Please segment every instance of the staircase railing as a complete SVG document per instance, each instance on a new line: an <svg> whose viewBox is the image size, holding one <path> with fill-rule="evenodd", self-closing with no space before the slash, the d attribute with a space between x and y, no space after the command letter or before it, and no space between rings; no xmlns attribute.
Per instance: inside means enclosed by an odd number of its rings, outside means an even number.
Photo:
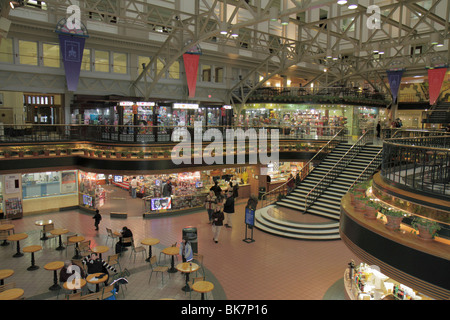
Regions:
<svg viewBox="0 0 450 320"><path fill-rule="evenodd" d="M333 137L330 141L327 142L302 168L299 172L300 180L301 181L308 175L311 170L311 164L315 161L324 159L318 159L325 154L327 155L341 142L345 139L346 128L342 127ZM261 196L262 203L262 207L269 205L277 200L278 196L281 194L286 194L287 190L287 185L291 179L287 179L289 180L284 183L273 190L268 191Z"/></svg>
<svg viewBox="0 0 450 320"><path fill-rule="evenodd" d="M361 150L365 144L369 141L373 141L373 130L368 130L357 141L338 161L325 175L311 190L305 197L305 201L304 212L306 212L309 208L317 199L331 184L337 177Z"/></svg>
<svg viewBox="0 0 450 320"><path fill-rule="evenodd" d="M371 175L373 174L374 170L380 166L382 162L382 155L383 149L381 149L374 157L371 161L365 168L361 174L356 178L352 185L348 188L347 192L352 189L355 185L359 183L359 181L364 181L368 180Z"/></svg>

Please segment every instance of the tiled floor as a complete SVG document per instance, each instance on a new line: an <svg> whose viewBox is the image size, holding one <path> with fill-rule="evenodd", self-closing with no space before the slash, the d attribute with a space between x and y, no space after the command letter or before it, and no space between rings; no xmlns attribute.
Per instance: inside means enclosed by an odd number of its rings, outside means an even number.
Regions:
<svg viewBox="0 0 450 320"><path fill-rule="evenodd" d="M328 290L341 280L348 262L355 257L342 241L317 242L311 241L301 241L274 236L255 229L252 243L245 243L244 205L247 201L243 200L237 203L232 229L222 228L219 243L214 243L206 212L202 211L175 217L152 219L143 219L141 213L131 215L126 219L110 219L106 206L101 209L103 216L99 231L94 230L92 215L76 210L29 216L13 221L16 233L26 232L30 237L20 243L21 248L33 244L40 244L44 249L36 254L36 263L40 268L34 271L26 271L31 262L30 253L18 258L12 257L16 249L12 244L0 248L0 269L13 269L16 273L4 282L15 282L17 287L23 288L27 299L56 299L56 294L48 290L53 280L53 273L44 269L44 265L48 262L58 260L63 261L73 256L73 248L62 251L56 251L53 241L39 241L41 227L35 226L35 221L41 219L53 219L57 229L63 227L91 239L93 245L104 245L106 241L106 226L118 231L125 225L133 231L135 241L140 242L141 238L152 237L160 239L160 244L153 247L153 254L159 256L159 251L175 242L180 242L182 237L182 229L187 226L195 226L198 231L198 252L204 255L204 265L206 269L206 278L215 284L215 288L207 299L232 300L322 300ZM125 296L119 295L119 299L158 299L163 298L190 299L181 289L184 283L184 276L179 273L172 274L169 280L166 273L163 285L159 274L148 283L150 268L142 256L137 256L135 263L128 250L121 260L122 267L128 268L131 272ZM137 213L142 200L132 200L125 195L126 200L117 200L128 206L131 211L135 202ZM200 299L200 294L194 293L192 299ZM111 249L104 257L113 252L110 240L109 245ZM342 299L343 292L333 298Z"/></svg>

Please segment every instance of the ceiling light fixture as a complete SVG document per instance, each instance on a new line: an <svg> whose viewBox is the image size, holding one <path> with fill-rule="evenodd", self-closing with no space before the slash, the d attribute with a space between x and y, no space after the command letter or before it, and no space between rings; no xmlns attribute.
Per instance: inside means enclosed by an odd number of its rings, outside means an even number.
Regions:
<svg viewBox="0 0 450 320"><path fill-rule="evenodd" d="M348 3L348 9L353 10L359 7L358 6L358 5L356 1L354 0L349 0Z"/></svg>
<svg viewBox="0 0 450 320"><path fill-rule="evenodd" d="M220 23L220 34L225 35L228 33L227 23L224 21Z"/></svg>
<svg viewBox="0 0 450 320"><path fill-rule="evenodd" d="M344 5L347 4L347 0L339 0L336 2L340 5Z"/></svg>
<svg viewBox="0 0 450 320"><path fill-rule="evenodd" d="M431 39L431 45L437 45L439 42L439 34L437 33L433 33L431 36L430 41Z"/></svg>
<svg viewBox="0 0 450 320"><path fill-rule="evenodd" d="M281 24L284 25L288 25L289 23L289 16L284 16L282 17L281 18Z"/></svg>
<svg viewBox="0 0 450 320"><path fill-rule="evenodd" d="M274 7L271 7L269 10L269 17L271 21L277 21L278 19L278 8Z"/></svg>

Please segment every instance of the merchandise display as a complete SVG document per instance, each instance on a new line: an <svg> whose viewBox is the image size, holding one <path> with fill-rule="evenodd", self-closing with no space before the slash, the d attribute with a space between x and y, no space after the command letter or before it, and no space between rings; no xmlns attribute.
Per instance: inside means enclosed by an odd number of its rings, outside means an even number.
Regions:
<svg viewBox="0 0 450 320"><path fill-rule="evenodd" d="M353 269L347 270L345 279L350 282L351 290L351 299L364 300L430 300L430 298L417 292L411 288L401 284L381 273L376 266L370 266L362 262L361 264Z"/></svg>
<svg viewBox="0 0 450 320"><path fill-rule="evenodd" d="M22 200L18 198L10 198L5 201L5 217L8 219L15 219L20 218L24 215L23 214Z"/></svg>
<svg viewBox="0 0 450 320"><path fill-rule="evenodd" d="M105 174L87 173L79 170L79 187L80 201L80 205L92 209L97 209L104 205L106 198L106 194L105 190L101 186L105 181Z"/></svg>
<svg viewBox="0 0 450 320"><path fill-rule="evenodd" d="M268 169L268 175L269 175L271 179L271 183L285 182L288 178L291 173L294 177L303 167L304 163L302 162L280 162L278 163L270 163L267 165Z"/></svg>

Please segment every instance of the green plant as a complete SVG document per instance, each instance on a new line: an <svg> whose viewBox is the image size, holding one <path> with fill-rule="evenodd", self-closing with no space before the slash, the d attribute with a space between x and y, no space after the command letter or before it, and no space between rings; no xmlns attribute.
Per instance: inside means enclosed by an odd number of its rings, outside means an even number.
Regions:
<svg viewBox="0 0 450 320"><path fill-rule="evenodd" d="M395 217L403 217L405 212L397 210L393 210L386 208L381 208L381 212L385 215Z"/></svg>
<svg viewBox="0 0 450 320"><path fill-rule="evenodd" d="M428 231L432 238L434 238L435 237L437 232L441 229L440 225L436 222L434 221L419 217L415 217L412 222L411 225L414 229L415 230L411 232L417 233L416 231L420 232L419 229L422 228Z"/></svg>
<svg viewBox="0 0 450 320"><path fill-rule="evenodd" d="M144 158L144 151L140 150L142 151L139 151L137 155L139 159L140 157L141 159Z"/></svg>
<svg viewBox="0 0 450 320"><path fill-rule="evenodd" d="M103 151L101 150L95 150L95 152L94 152L96 156L100 156L103 155Z"/></svg>

